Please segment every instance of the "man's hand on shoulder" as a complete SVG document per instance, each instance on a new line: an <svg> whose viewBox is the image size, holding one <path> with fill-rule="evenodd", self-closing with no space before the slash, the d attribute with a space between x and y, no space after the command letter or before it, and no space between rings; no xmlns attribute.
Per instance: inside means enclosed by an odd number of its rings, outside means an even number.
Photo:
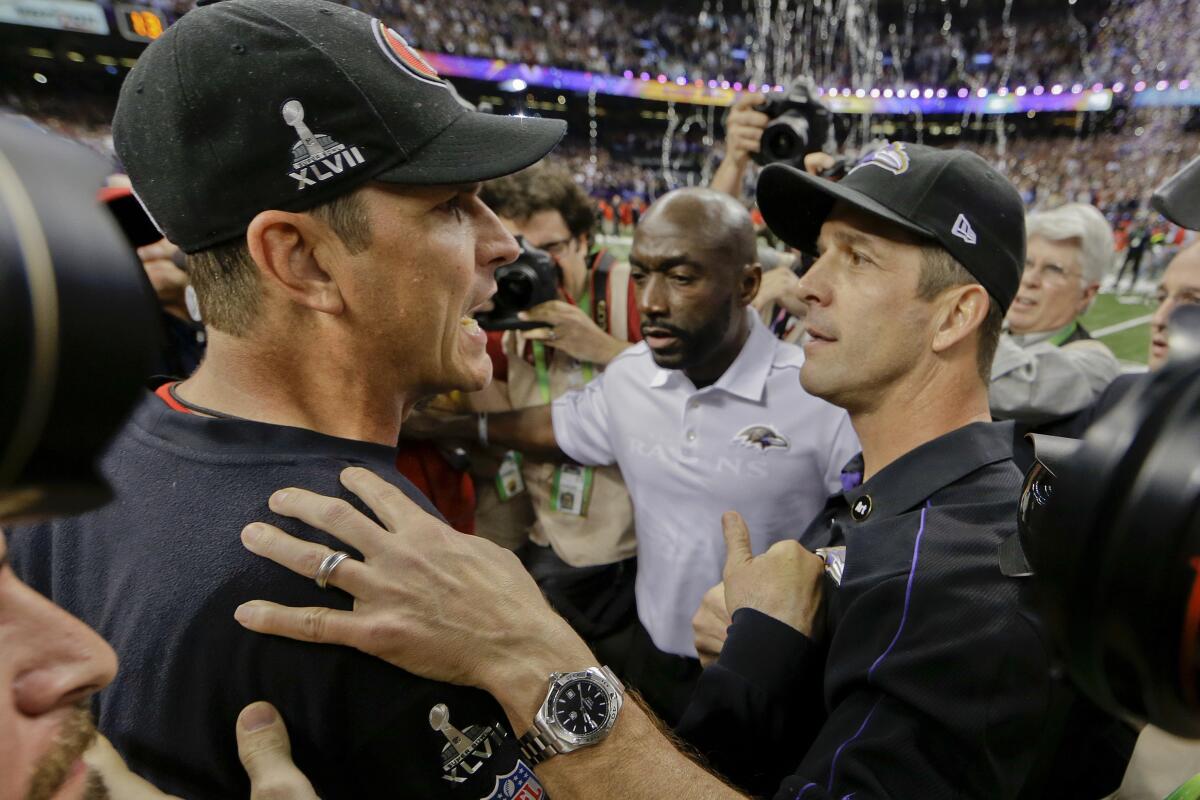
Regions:
<svg viewBox="0 0 1200 800"><path fill-rule="evenodd" d="M749 532L743 519L735 512L727 512L722 519L727 548L727 558L723 575L725 605L730 615L742 608L751 608L787 624L810 638L817 638L821 632L817 625L824 597L824 560L807 550L796 540L777 541L766 553L756 557L752 555Z"/></svg>
<svg viewBox="0 0 1200 800"><path fill-rule="evenodd" d="M550 672L579 670L598 663L585 644L548 605L539 588L514 554L481 537L461 534L426 513L396 487L363 468L349 468L340 475L343 485L359 497L386 527L382 527L343 501L292 487L275 493L268 502L271 510L323 530L364 554L364 560L344 559L328 577L328 584L355 596L353 612L328 608L291 608L260 600L244 603L236 612L237 621L252 630L305 641L349 645L426 678L485 689L503 705L518 735L528 728L546 693ZM328 547L291 536L273 525L255 522L242 531L243 544L251 551L311 579L332 551Z"/></svg>
<svg viewBox="0 0 1200 800"><path fill-rule="evenodd" d="M539 305L521 314L521 319L548 323L553 327L536 329L525 332L525 338L536 341L542 341L564 352L573 358L602 366L606 365L631 344L616 339L603 330L580 308L564 301L554 300Z"/></svg>

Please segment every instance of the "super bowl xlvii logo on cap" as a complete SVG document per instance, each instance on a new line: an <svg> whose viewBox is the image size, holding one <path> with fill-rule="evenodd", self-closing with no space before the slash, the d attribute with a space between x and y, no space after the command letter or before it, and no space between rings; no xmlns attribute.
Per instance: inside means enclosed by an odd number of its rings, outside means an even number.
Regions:
<svg viewBox="0 0 1200 800"><path fill-rule="evenodd" d="M752 425L743 429L736 434L733 441L745 447L765 451L773 449L787 450L790 446L789 440L769 425Z"/></svg>
<svg viewBox="0 0 1200 800"><path fill-rule="evenodd" d="M964 215L960 213L953 224L951 233L968 244L973 245L977 244L977 236L971 225Z"/></svg>
<svg viewBox="0 0 1200 800"><path fill-rule="evenodd" d="M480 800L542 800L547 797L545 791L530 767L523 761L518 759L517 763L513 770L503 776L496 778L495 786L492 792Z"/></svg>
<svg viewBox="0 0 1200 800"><path fill-rule="evenodd" d="M880 168L895 175L900 175L908 171L909 165L909 156L903 142L892 142L872 152L864 158L847 173L847 176L865 167L872 166Z"/></svg>
<svg viewBox="0 0 1200 800"><path fill-rule="evenodd" d="M373 28L376 41L390 61L418 80L435 85L445 87L445 83L434 68L394 30L377 19L373 19Z"/></svg>
<svg viewBox="0 0 1200 800"><path fill-rule="evenodd" d="M305 109L299 100L291 99L282 104L281 112L284 122L295 130L299 140L293 146L291 152L293 171L288 174L297 181L297 189L302 190L364 163L365 159L357 147L348 148L325 134L314 134L305 122Z"/></svg>

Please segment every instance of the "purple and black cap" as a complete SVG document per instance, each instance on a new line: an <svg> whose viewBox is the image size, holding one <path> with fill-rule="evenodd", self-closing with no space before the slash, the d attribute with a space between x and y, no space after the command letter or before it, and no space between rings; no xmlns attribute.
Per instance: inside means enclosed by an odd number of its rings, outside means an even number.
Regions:
<svg viewBox="0 0 1200 800"><path fill-rule="evenodd" d="M371 180L404 185L448 185L478 182L512 173L540 160L555 147L567 129L563 121L484 114L465 108L450 87L424 59L385 23L351 8L319 0L224 0L199 4L148 47L124 82L114 121L114 144L140 200L165 236L189 254L240 237L256 214L268 209L299 211L327 202Z"/></svg>
<svg viewBox="0 0 1200 800"><path fill-rule="evenodd" d="M767 226L789 245L814 256L821 226L839 201L941 245L976 278L1006 312L1019 287L1025 259L1025 211L1017 190L977 154L962 150L944 150L916 144L891 143L875 151L854 166L839 183L782 164L770 165L761 172L757 189L758 203Z"/></svg>

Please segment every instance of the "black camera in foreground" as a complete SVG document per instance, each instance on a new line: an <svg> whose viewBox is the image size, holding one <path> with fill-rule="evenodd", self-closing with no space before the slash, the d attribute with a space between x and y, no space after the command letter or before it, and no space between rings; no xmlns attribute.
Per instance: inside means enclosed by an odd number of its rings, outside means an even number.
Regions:
<svg viewBox="0 0 1200 800"><path fill-rule="evenodd" d="M1033 434L1037 460L1027 473L1019 509L1019 541L1032 573L1041 613L1075 682L1102 706L1115 713L1132 715L1180 736L1200 738L1200 352L1200 307L1183 307L1171 318L1171 362L1144 378L1080 440Z"/></svg>
<svg viewBox="0 0 1200 800"><path fill-rule="evenodd" d="M1032 573L1041 613L1074 681L1100 705L1118 714L1131 715L1180 736L1200 739L1200 306L1183 306L1174 311L1168 325L1169 355L1167 364L1137 381L1119 403L1092 425L1082 441L1034 434L1036 461L1027 473L1019 509L1019 534L1001 548L1001 562L1024 559L1025 573ZM1162 185L1151 200L1155 208L1178 225L1200 227L1200 159L1196 159Z"/></svg>
<svg viewBox="0 0 1200 800"><path fill-rule="evenodd" d="M82 146L47 134L20 117L0 115L0 521L8 522L87 510L108 501L110 492L96 471L96 460L133 405L156 360L160 334L157 305L147 279L130 242L98 194L111 168L107 161Z"/></svg>
<svg viewBox="0 0 1200 800"><path fill-rule="evenodd" d="M495 276L497 290L492 299L493 310L476 314L476 319L483 330L529 330L542 327L550 327L546 323L520 320L517 314L542 303L557 299L559 282L558 273L559 268L550 254L527 243L521 236L517 238L522 251L516 261L497 269Z"/></svg>
<svg viewBox="0 0 1200 800"><path fill-rule="evenodd" d="M833 135L832 113L818 98L815 85L810 79L801 77L793 80L785 91L771 96L761 110L771 119L763 133L760 150L752 156L757 164L782 163L804 169L804 159L808 154L825 150Z"/></svg>

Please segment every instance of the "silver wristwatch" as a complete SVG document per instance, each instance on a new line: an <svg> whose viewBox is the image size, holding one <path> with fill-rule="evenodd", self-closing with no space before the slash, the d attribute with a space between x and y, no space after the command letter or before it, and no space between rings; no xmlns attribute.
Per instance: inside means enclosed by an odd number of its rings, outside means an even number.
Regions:
<svg viewBox="0 0 1200 800"><path fill-rule="evenodd" d="M608 667L592 667L579 672L551 674L549 692L534 720L533 728L520 738L522 754L532 767L554 755L570 752L602 741L613 728L623 703L624 686Z"/></svg>

